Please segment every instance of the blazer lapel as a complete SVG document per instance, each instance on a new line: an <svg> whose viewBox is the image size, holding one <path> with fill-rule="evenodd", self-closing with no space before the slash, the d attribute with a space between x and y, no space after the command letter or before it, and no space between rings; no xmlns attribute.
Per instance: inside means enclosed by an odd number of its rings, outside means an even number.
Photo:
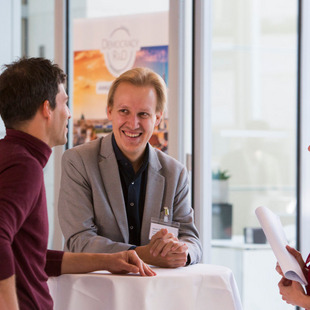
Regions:
<svg viewBox="0 0 310 310"><path fill-rule="evenodd" d="M161 165L156 154L155 150L150 146L149 158L149 162L147 182L145 201L144 205L143 218L141 230L141 245L149 244L149 235L151 220L152 217L156 218L160 218L160 214L162 207L165 183L165 178L158 172L161 168Z"/></svg>
<svg viewBox="0 0 310 310"><path fill-rule="evenodd" d="M111 139L112 135L110 134L103 139L101 145L100 153L101 157L101 161L99 163L100 172L102 177L103 183L105 187L109 202L112 209L125 243L129 243L129 233L127 219L126 209L125 207L122 189L118 168L118 165L114 153Z"/></svg>

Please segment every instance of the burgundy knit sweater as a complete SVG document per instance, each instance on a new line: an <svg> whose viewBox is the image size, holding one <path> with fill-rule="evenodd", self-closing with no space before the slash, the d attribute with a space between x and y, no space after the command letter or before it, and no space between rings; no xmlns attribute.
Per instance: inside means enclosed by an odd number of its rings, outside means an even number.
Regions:
<svg viewBox="0 0 310 310"><path fill-rule="evenodd" d="M8 129L6 137L0 141L0 281L15 274L18 300L21 310L40 309L48 310L53 309L53 302L50 296L47 284L48 276L56 276L60 274L63 252L47 250L48 234L48 223L46 199L43 174L43 169L46 164L51 153L50 147L41 140L20 131Z"/></svg>

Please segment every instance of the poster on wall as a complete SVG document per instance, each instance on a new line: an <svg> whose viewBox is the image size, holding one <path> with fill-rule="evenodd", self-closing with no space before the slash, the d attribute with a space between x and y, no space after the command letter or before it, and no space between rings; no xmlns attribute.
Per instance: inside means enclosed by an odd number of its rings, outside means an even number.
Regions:
<svg viewBox="0 0 310 310"><path fill-rule="evenodd" d="M74 19L73 60L73 105L72 109L73 123L73 147L106 135L112 131L112 124L107 118L107 94L114 79L124 72L135 67L148 67L160 75L168 85L168 12L152 13L114 17L108 17L92 19ZM166 152L168 145L168 115L166 110L163 118L150 140L152 145Z"/></svg>

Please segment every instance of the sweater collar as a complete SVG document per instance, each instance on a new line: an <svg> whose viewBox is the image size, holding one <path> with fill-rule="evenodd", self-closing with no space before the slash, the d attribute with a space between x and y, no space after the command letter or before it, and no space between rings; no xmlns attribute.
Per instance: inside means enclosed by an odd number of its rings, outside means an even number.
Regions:
<svg viewBox="0 0 310 310"><path fill-rule="evenodd" d="M14 141L14 142L24 146L40 163L42 167L43 168L44 168L51 154L52 150L46 143L39 139L31 135L21 131L13 129L6 129L6 135L4 139L7 141Z"/></svg>

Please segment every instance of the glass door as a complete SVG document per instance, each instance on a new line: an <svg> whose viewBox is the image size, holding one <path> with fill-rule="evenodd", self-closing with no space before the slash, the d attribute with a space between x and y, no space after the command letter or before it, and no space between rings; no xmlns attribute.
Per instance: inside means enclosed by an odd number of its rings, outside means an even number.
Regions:
<svg viewBox="0 0 310 310"><path fill-rule="evenodd" d="M257 207L266 206L279 215L290 244L296 246L296 195L297 109L297 51L298 1L270 1L244 0L227 2L212 1L212 50L211 95L212 151L211 165L212 171L212 246L211 257L212 263L226 265L233 270L237 281L245 310L274 309L291 309L279 296L277 284L280 279L278 274L274 271L276 260L261 230L254 212Z"/></svg>

